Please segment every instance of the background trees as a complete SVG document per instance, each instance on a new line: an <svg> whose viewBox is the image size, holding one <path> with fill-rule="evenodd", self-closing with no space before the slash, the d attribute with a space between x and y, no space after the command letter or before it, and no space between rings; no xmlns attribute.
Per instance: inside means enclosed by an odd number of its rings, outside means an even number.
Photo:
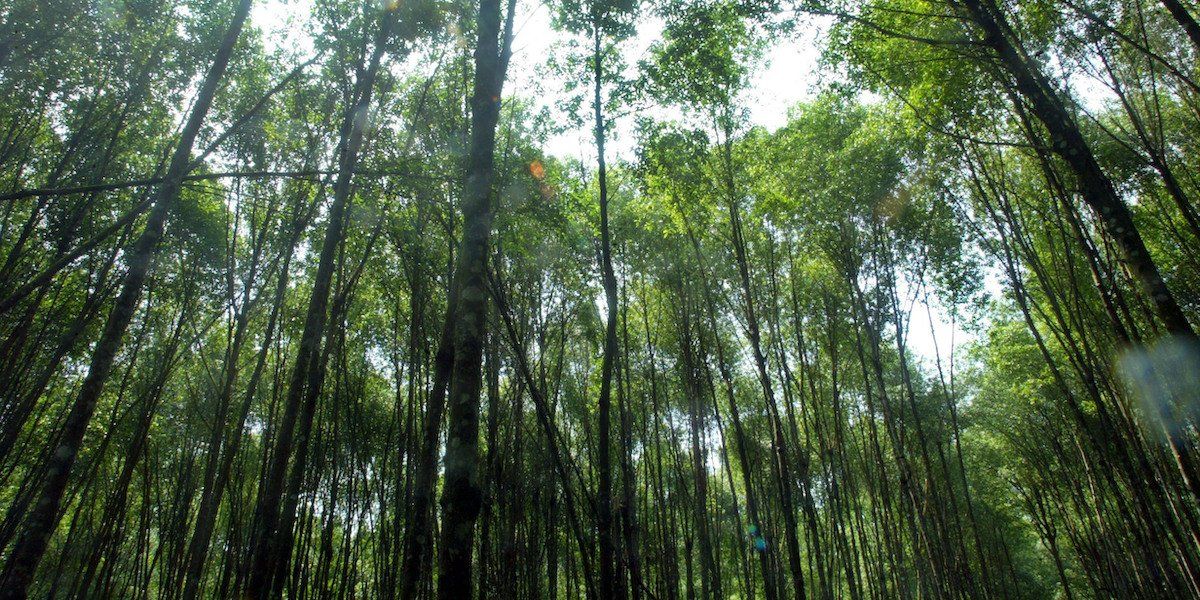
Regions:
<svg viewBox="0 0 1200 600"><path fill-rule="evenodd" d="M1011 3L989 0L766 3L711 1L555 4L553 23L574 50L554 58L522 56L522 23L540 8L516 2L300 3L287 42L269 34L278 25L248 2L13 2L0 9L0 552L8 597L226 597L877 598L1200 597L1200 526L1195 322L1200 290L1195 9L1185 2L1053 0ZM776 43L821 30L823 82L774 129L753 119L760 62ZM586 131L579 153L550 152L573 126ZM504 81L524 81L538 68L542 93Z"/></svg>

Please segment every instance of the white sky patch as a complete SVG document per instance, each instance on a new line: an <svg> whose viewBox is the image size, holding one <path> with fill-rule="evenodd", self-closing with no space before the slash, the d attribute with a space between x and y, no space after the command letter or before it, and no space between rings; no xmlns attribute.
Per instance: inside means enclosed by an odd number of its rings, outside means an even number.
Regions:
<svg viewBox="0 0 1200 600"><path fill-rule="evenodd" d="M741 99L750 114L750 124L774 130L786 124L789 109L799 102L811 99L818 89L819 78L820 36L828 21L803 26L791 37L779 36L771 40L760 64L753 69L747 91ZM525 16L518 16L513 55L507 87L508 93L537 100L539 106L546 107L553 116L558 110L554 103L565 91L566 82L548 68L547 61L554 53L564 51L562 45L570 36L552 29L552 7L543 2L524 2ZM552 136L544 146L548 154L579 159L587 163L595 158L591 129L585 125ZM660 40L664 23L655 16L647 14L640 18L636 35L620 44L630 75L653 43ZM631 159L635 150L632 132L633 118L627 114L610 115L610 160ZM662 118L679 118L678 110L655 107L648 110L651 115ZM645 114L644 107L638 107L639 113Z"/></svg>
<svg viewBox="0 0 1200 600"><path fill-rule="evenodd" d="M254 4L250 17L252 23L263 32L267 51L281 51L292 55L303 60L310 58L315 53L309 16L312 10L312 0L260 0Z"/></svg>
<svg viewBox="0 0 1200 600"><path fill-rule="evenodd" d="M752 78L748 96L751 122L773 131L787 124L789 110L799 102L811 100L819 90L821 72L818 62L820 57L822 25L810 25L802 28L791 39L779 39L766 51L765 68L759 68Z"/></svg>

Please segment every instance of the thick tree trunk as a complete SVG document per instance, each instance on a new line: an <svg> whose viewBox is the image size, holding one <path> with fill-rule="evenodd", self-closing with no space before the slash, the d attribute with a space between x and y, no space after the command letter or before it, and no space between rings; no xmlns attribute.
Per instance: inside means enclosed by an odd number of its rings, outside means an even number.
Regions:
<svg viewBox="0 0 1200 600"><path fill-rule="evenodd" d="M458 254L453 284L458 290L458 311L454 317L453 360L447 402L447 435L444 459L443 518L439 555L438 597L444 600L468 599L472 597L472 552L475 524L481 505L481 493L478 480L478 439L483 348L487 322L487 283L486 272L492 222L492 184L494 177L494 152L501 97L511 42L513 4L510 0L505 33L501 44L501 0L481 0L477 20L478 39L475 54L475 78L471 103L471 132L463 210L463 234Z"/></svg>
<svg viewBox="0 0 1200 600"><path fill-rule="evenodd" d="M1188 11L1180 0L1160 0L1172 17L1186 33L1193 44L1197 52L1200 52L1200 25Z"/></svg>
<svg viewBox="0 0 1200 600"><path fill-rule="evenodd" d="M441 431L444 413L446 392L453 363L453 326L458 304L457 291L452 285L448 293L446 316L434 360L433 386L426 402L426 415L413 484L412 498L409 507L410 522L405 537L400 596L400 600L412 600L417 597L419 584L429 566L426 559L432 548L433 536L432 511L437 462L438 438Z"/></svg>
<svg viewBox="0 0 1200 600"><path fill-rule="evenodd" d="M61 502L83 439L127 328L136 310L144 285L164 232L166 220L180 193L183 178L189 169L191 150L209 111L250 8L251 0L241 0L205 78L172 157L164 182L157 193L146 227L134 244L128 259L128 268L122 288L93 352L87 375L67 417L62 436L47 458L47 477L34 507L27 516L0 583L0 598L24 598L58 521Z"/></svg>

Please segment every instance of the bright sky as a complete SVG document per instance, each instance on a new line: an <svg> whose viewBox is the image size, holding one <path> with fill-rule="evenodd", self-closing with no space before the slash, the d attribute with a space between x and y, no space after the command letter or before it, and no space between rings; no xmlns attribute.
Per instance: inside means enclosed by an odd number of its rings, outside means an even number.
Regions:
<svg viewBox="0 0 1200 600"><path fill-rule="evenodd" d="M754 124L773 129L785 124L788 109L796 103L809 98L815 92L818 82L819 30L813 25L792 38L773 40L761 63L754 70L749 92L744 99ZM551 8L542 0L520 0L512 61L505 94L542 99L541 103L554 111L553 99L563 93L564 85L545 64L566 37L551 28ZM311 0L260 0L255 6L251 19L266 35L270 47L292 50L299 56L311 55L311 35L303 25L311 5ZM585 130L567 132L549 141L546 150L551 154L563 157L587 158L592 150L591 133ZM627 62L632 65L642 58L650 45L660 37L662 22L655 18L643 18L637 35L622 44ZM628 131L628 119L618 119L614 126L618 131L613 150L617 158L625 157L632 148L630 136L621 134Z"/></svg>
<svg viewBox="0 0 1200 600"><path fill-rule="evenodd" d="M779 39L773 41L761 64L756 66L746 100L754 124L774 129L785 124L788 109L796 103L808 98L814 93L818 78L817 62L820 52L817 29L813 28L802 33L795 39ZM554 79L544 64L565 37L551 28L551 9L546 3L535 0L526 0L515 37L513 62L506 89L509 93L529 97L529 91L540 89L545 93L534 97L545 98L544 104L554 110L550 99L564 89L562 82ZM584 128L557 136L548 142L546 150L554 156L581 158L594 157L590 130ZM644 57L650 45L660 38L663 24L658 18L642 18L636 37L621 44L627 64L634 65ZM617 135L612 147L615 157L628 158L632 150L631 119L625 118L611 124Z"/></svg>
<svg viewBox="0 0 1200 600"><path fill-rule="evenodd" d="M818 64L823 26L809 22L798 33L786 38L771 40L762 62L753 69L748 92L742 100L749 110L752 123L774 130L786 123L788 110L797 103L811 98L819 88L821 75ZM547 61L566 38L552 28L550 7L541 0L518 0L514 53L505 88L507 95L534 99L554 116L558 110L552 103L565 92L564 84L547 66ZM261 0L255 4L252 20L266 35L268 46L291 51L303 60L312 55L311 34L304 25L312 0ZM945 367L953 339L959 346L970 338L960 327L951 326L944 310L935 306L928 312L919 301L913 308L908 338L909 347L920 356L924 365L932 371L936 355L940 353ZM566 131L551 138L544 147L548 153L562 158L571 157L590 163L595 157L591 131L584 127ZM622 44L627 64L635 65L661 33L662 22L654 18L643 18L636 37ZM610 144L610 160L633 157L632 117L624 117L611 124L615 135ZM671 117L670 111L664 111L657 117ZM558 122L567 123L564 115Z"/></svg>

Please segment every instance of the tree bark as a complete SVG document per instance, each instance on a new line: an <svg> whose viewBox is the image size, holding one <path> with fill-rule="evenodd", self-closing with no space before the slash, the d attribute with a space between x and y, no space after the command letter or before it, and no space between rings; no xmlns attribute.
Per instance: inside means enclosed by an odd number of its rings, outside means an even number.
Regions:
<svg viewBox="0 0 1200 600"><path fill-rule="evenodd" d="M611 252L611 237L608 214L607 167L605 157L605 123L603 113L602 82L603 75L601 33L597 18L593 24L594 133L597 152L601 243L600 256L602 281L606 302L606 315L605 338L601 372L601 383L598 401L598 452L599 482L597 526L600 551L600 600L610 600L614 597L615 579L614 571L615 561L612 520L612 465L610 453L611 447L611 395L614 366L618 351L617 336L618 293Z"/></svg>
<svg viewBox="0 0 1200 600"><path fill-rule="evenodd" d="M197 597L219 506L229 481L233 463L240 448L246 422L266 365L266 361L284 303L289 281L288 274L298 241L313 211L309 210L305 215L298 218L290 234L274 292L272 307L259 352L229 440L211 445L209 451L216 454L219 464L212 473L206 472L197 516L188 550L184 575L183 598ZM236 349L240 348L242 341L235 331L235 341L232 345L220 402L231 402L233 390L238 374ZM243 330L250 312L247 306L239 317L237 327L239 332ZM258 303L247 295L242 303ZM216 426L221 428L223 438L224 420L219 420ZM299 201L296 205L299 210L302 205Z"/></svg>
<svg viewBox="0 0 1200 600"><path fill-rule="evenodd" d="M478 38L475 54L475 77L471 102L471 129L463 214L463 234L458 254L453 284L458 290L458 312L454 315L453 360L447 402L447 435L444 459L443 516L439 553L438 597L443 600L468 599L472 597L472 550L475 525L481 506L482 496L478 480L478 439L483 349L487 326L487 288L486 273L492 223L492 184L494 177L494 154L502 91L510 50L515 1L509 0L507 22L501 44L501 0L481 0L477 18Z"/></svg>
<svg viewBox="0 0 1200 600"><path fill-rule="evenodd" d="M247 594L253 598L264 599L270 597L273 588L283 583L275 580L274 574L278 572L280 557L289 553L292 531L280 527L281 523L291 523L295 502L285 502L284 487L293 446L306 447L324 374L321 348L326 326L337 249L343 240L346 223L346 206L350 198L352 180L368 122L367 113L370 109L375 80L391 33L397 20L395 8L385 8L380 17L380 25L368 67L357 83L354 102L345 115L341 130L342 146L333 199L296 358L270 467L256 506L251 556L247 564ZM297 455L297 469L302 470L303 456Z"/></svg>
<svg viewBox="0 0 1200 600"><path fill-rule="evenodd" d="M1186 33L1198 53L1200 53L1200 26L1179 0L1160 0L1163 5L1175 20Z"/></svg>
<svg viewBox="0 0 1200 600"><path fill-rule="evenodd" d="M805 600L806 591L798 539L793 497L793 481L780 414L768 370L766 358L763 352L759 325L750 276L746 242L742 226L739 202L734 181L730 132L726 130L722 148L725 172L724 177L727 188L731 235L735 260L739 273L747 333L759 380L768 412L774 458L773 464L776 483L782 503L782 514L784 521L784 537L788 551L794 597Z"/></svg>

